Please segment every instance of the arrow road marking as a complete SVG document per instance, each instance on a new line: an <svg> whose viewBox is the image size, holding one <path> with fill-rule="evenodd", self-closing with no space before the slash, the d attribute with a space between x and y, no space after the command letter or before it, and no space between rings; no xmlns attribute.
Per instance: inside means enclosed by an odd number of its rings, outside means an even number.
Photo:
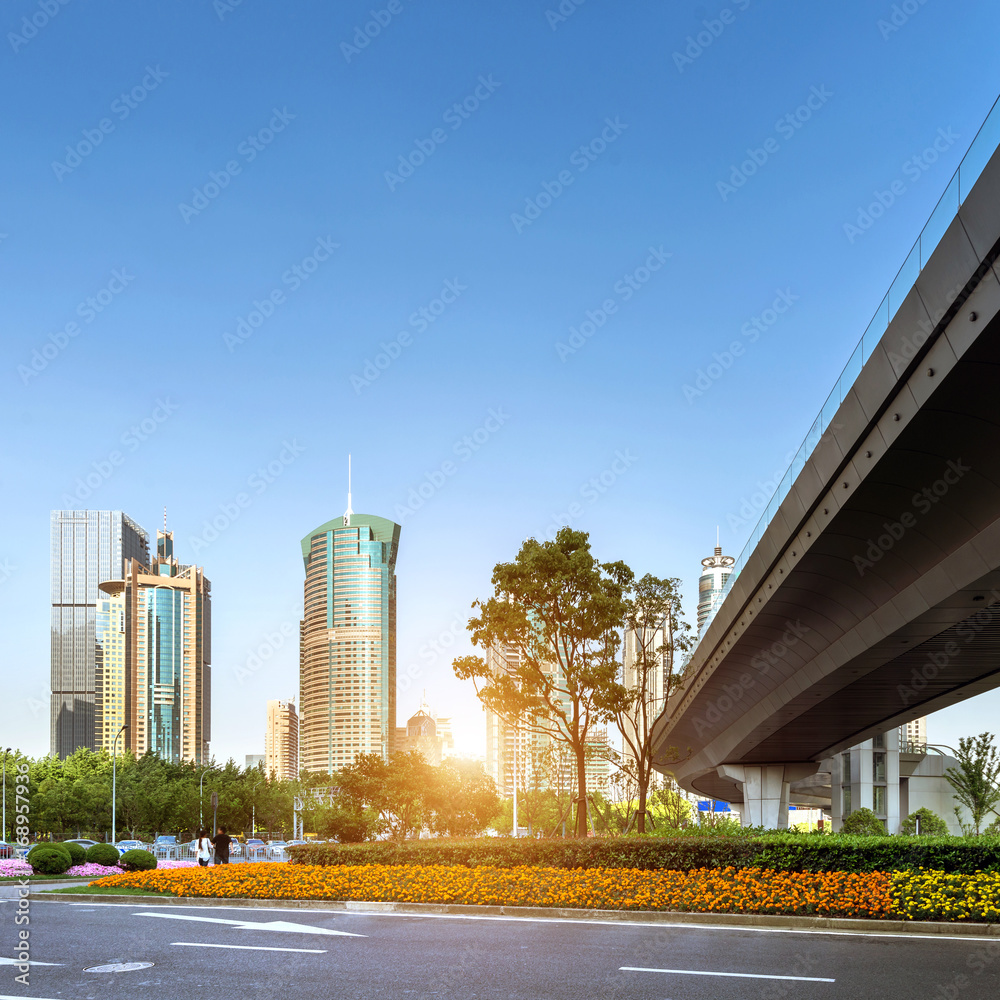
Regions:
<svg viewBox="0 0 1000 1000"><path fill-rule="evenodd" d="M285 932L294 932L338 936L366 937L366 935L355 934L348 932L279 920L267 922L256 922L170 913L150 912L141 912L134 915L141 916L214 923L232 926L241 929L266 930Z"/></svg>

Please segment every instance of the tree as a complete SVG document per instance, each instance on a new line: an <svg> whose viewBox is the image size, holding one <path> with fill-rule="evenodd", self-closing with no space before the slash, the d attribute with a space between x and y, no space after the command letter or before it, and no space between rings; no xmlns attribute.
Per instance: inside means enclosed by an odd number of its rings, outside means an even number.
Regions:
<svg viewBox="0 0 1000 1000"><path fill-rule="evenodd" d="M887 832L883 823L872 810L864 807L853 811L844 819L840 832L846 835L869 836L886 836Z"/></svg>
<svg viewBox="0 0 1000 1000"><path fill-rule="evenodd" d="M900 833L904 835L913 835L928 836L947 836L949 831L945 821L935 813L926 807L921 807L909 815L900 825Z"/></svg>
<svg viewBox="0 0 1000 1000"><path fill-rule="evenodd" d="M481 832L500 811L500 800L493 780L484 773L480 764L477 772L464 774L447 763L433 769L432 786L428 793L427 802L431 814L430 825L436 833L454 836L473 836Z"/></svg>
<svg viewBox="0 0 1000 1000"><path fill-rule="evenodd" d="M506 668L498 669L480 656L456 658L452 667L459 678L473 681L482 704L509 724L546 735L568 747L575 759L577 775L576 836L587 836L586 757L588 734L612 716L608 703L615 693L619 631L625 614L625 592L633 577L624 563L599 564L591 553L587 534L563 526L553 541L526 540L513 563L496 564L491 578L495 596L471 605L480 612L468 621L474 646L506 656Z"/></svg>
<svg viewBox="0 0 1000 1000"><path fill-rule="evenodd" d="M419 750L393 751L387 763L379 754L359 754L355 761L340 773L341 792L348 810L363 816L365 809L371 810L378 818L378 822L371 825L373 833L386 831L397 840L404 840L411 832L419 831L424 821L434 770Z"/></svg>
<svg viewBox="0 0 1000 1000"><path fill-rule="evenodd" d="M668 775L663 786L652 793L650 799L653 814L662 825L671 829L679 829L687 826L693 820L695 811L693 806L681 793L673 777Z"/></svg>
<svg viewBox="0 0 1000 1000"><path fill-rule="evenodd" d="M682 676L677 660L690 650L693 644L690 625L683 619L679 578L661 579L647 573L637 582L627 603L624 621L626 658L623 663L623 683L616 687L611 704L613 715L633 764L630 770L635 782L638 801L635 818L638 833L644 833L647 814L647 796L653 770L653 727L656 719L680 682ZM680 755L673 747L668 754L674 762Z"/></svg>
<svg viewBox="0 0 1000 1000"><path fill-rule="evenodd" d="M969 810L975 835L979 837L982 820L992 812L996 812L995 808L1000 799L1000 788L997 783L1000 776L1000 754L995 747L993 734L983 733L976 737L964 737L959 739L959 747L956 757L958 768L949 767L945 773L945 778L953 788L957 800ZM961 816L957 806L955 811L961 823Z"/></svg>

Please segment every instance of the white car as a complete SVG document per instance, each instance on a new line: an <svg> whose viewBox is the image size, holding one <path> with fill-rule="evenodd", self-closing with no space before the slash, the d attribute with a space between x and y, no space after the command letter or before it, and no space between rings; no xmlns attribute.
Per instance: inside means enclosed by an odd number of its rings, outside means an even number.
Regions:
<svg viewBox="0 0 1000 1000"><path fill-rule="evenodd" d="M284 849L287 845L287 841L272 841L268 842L268 854L271 856L279 856L283 853Z"/></svg>

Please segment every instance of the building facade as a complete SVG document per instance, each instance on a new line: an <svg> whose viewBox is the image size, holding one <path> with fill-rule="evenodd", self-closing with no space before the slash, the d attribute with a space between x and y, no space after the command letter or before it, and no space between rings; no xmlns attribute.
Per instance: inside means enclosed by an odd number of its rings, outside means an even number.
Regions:
<svg viewBox="0 0 1000 1000"><path fill-rule="evenodd" d="M336 772L351 764L360 753L376 753L388 758L396 732L396 561L401 527L391 520L352 512L349 504L344 516L319 526L301 541L305 572L304 610L300 628L300 767L312 771Z"/></svg>
<svg viewBox="0 0 1000 1000"><path fill-rule="evenodd" d="M734 557L723 555L721 546L716 545L713 555L702 560L703 570L699 580L697 619L699 633L722 597L725 584L732 571L735 561Z"/></svg>
<svg viewBox="0 0 1000 1000"><path fill-rule="evenodd" d="M208 763L211 734L211 586L201 567L180 564L173 555L173 532L158 531L156 557L147 566L135 558L127 561L123 578L102 581L95 649L95 746L110 748L123 723L128 726L117 746L141 755L150 750L166 760Z"/></svg>
<svg viewBox="0 0 1000 1000"><path fill-rule="evenodd" d="M434 766L439 766L455 748L451 728L451 720L446 718L438 718L426 704L422 704L418 711L407 720L406 727L397 729L394 746L394 750L416 750L422 753L427 762Z"/></svg>
<svg viewBox="0 0 1000 1000"><path fill-rule="evenodd" d="M95 510L53 510L50 516L50 640L51 694L50 749L52 754L64 758L81 747L95 749L98 730L103 731L104 721L96 718L96 678L98 608L101 582L123 577L128 560L149 561L148 535L137 523L121 511Z"/></svg>
<svg viewBox="0 0 1000 1000"><path fill-rule="evenodd" d="M265 772L269 777L273 774L280 780L292 780L297 778L299 773L299 722L294 698L287 701L269 700L267 704L267 723L265 733Z"/></svg>

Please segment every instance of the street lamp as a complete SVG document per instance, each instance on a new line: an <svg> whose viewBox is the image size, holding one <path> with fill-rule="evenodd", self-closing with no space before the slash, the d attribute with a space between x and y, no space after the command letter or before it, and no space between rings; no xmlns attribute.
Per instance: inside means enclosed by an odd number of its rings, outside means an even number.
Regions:
<svg viewBox="0 0 1000 1000"><path fill-rule="evenodd" d="M203 785L204 777L208 770L212 769L212 765L206 765L203 769L199 785L199 828L204 829L203 822Z"/></svg>
<svg viewBox="0 0 1000 1000"><path fill-rule="evenodd" d="M259 779L252 787L252 817L251 840L255 835L256 830L255 823L255 807L256 791L260 783Z"/></svg>
<svg viewBox="0 0 1000 1000"><path fill-rule="evenodd" d="M10 753L12 748L9 747L4 749L3 753L2 774L2 794L3 802L2 825L2 834L0 838L6 844L6 789L5 778L6 756Z"/></svg>
<svg viewBox="0 0 1000 1000"><path fill-rule="evenodd" d="M128 729L128 724L123 724L121 728L116 735L113 744L113 781L112 804L112 835L111 840L113 846L116 842L116 752L118 739L124 731Z"/></svg>

